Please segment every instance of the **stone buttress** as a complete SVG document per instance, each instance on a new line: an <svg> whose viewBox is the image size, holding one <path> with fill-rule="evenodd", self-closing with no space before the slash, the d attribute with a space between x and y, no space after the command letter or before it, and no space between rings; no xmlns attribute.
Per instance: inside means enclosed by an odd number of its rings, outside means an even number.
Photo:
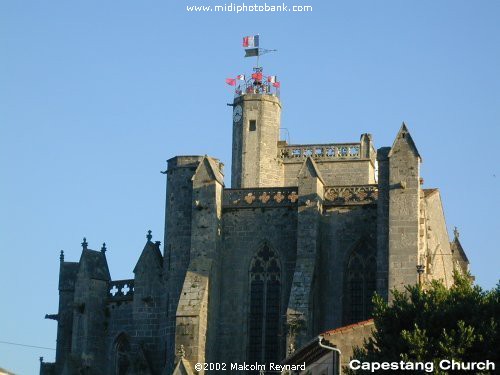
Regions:
<svg viewBox="0 0 500 375"><path fill-rule="evenodd" d="M177 156L168 160L167 179L166 187L165 216L164 258L163 267L163 277L165 288L165 295L163 301L162 321L160 325L160 334L166 347L166 357L165 374L170 374L173 366L175 351L176 312L180 295L190 258L191 238L191 225L193 184L192 179L195 172L203 157L199 156Z"/></svg>
<svg viewBox="0 0 500 375"><path fill-rule="evenodd" d="M162 315L161 312L164 289L162 279L162 274L163 258L161 254L159 241L154 243L151 240L151 230L147 236L148 241L145 245L137 263L134 269L134 294L132 304L132 315L134 326L133 332L129 332L131 337L132 345L136 346L135 350L138 354L141 364L144 369L144 373L153 374L158 373L165 365L165 359L163 355L165 348L165 342L159 334L159 328Z"/></svg>
<svg viewBox="0 0 500 375"><path fill-rule="evenodd" d="M75 372L82 371L92 374L106 374L106 338L105 311L109 289L110 275L104 251L97 251L88 249L86 240L84 238L83 248L75 283L72 337L71 353L70 358L66 362L62 374L71 374Z"/></svg>
<svg viewBox="0 0 500 375"><path fill-rule="evenodd" d="M298 190L299 194L297 224L297 257L291 292L287 312L287 321L288 337L287 348L300 347L314 334L312 321L313 313L312 301L314 286L316 264L320 247L320 221L324 187L324 183L313 159L309 157L303 164L298 176Z"/></svg>
<svg viewBox="0 0 500 375"><path fill-rule="evenodd" d="M388 155L389 178L388 183L389 190L388 243L388 289L404 290L404 286L416 284L418 280L417 271L419 244L420 190L420 165L421 159L411 136L404 122L400 129ZM391 294L388 299L391 300Z"/></svg>
<svg viewBox="0 0 500 375"><path fill-rule="evenodd" d="M75 283L79 265L77 262L64 262L64 254L61 250L60 263L59 286L59 305L57 317L58 326L57 335L56 361L55 369L57 374L63 373L62 372L64 364L71 354L73 319Z"/></svg>
<svg viewBox="0 0 500 375"><path fill-rule="evenodd" d="M182 345L185 351L185 357L192 367L199 362L209 362L216 339L217 332L216 315L218 304L218 270L221 229L220 224L222 209L223 176L213 159L205 157L200 163L192 179L193 186L190 260L177 307L175 345L178 350ZM198 374L204 374L202 369Z"/></svg>

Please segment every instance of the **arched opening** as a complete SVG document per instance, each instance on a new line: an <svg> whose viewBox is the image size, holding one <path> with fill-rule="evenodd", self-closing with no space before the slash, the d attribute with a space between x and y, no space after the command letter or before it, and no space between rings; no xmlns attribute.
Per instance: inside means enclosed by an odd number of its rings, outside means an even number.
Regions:
<svg viewBox="0 0 500 375"><path fill-rule="evenodd" d="M122 333L117 337L115 347L115 375L128 375L131 365L130 360L130 343L128 338L126 334Z"/></svg>
<svg viewBox="0 0 500 375"><path fill-rule="evenodd" d="M280 330L281 288L281 269L279 259L276 253L265 243L257 253L251 263L249 274L250 282L250 301L249 324L249 362L262 364L272 362L279 363L280 357L280 342L279 338Z"/></svg>
<svg viewBox="0 0 500 375"><path fill-rule="evenodd" d="M365 320L371 317L372 311L372 297L376 290L376 259L373 250L368 246L363 241L351 251L347 260L344 275L344 285L343 316L344 324L349 324Z"/></svg>

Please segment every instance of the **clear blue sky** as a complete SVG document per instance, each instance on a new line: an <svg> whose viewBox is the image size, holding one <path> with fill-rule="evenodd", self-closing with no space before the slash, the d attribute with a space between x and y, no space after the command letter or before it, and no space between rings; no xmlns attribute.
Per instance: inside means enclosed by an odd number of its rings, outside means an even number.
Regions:
<svg viewBox="0 0 500 375"><path fill-rule="evenodd" d="M163 240L165 177L166 159L179 154L210 154L226 163L226 179L229 186L231 138L231 90L223 79L250 71L253 62L242 58L241 36L260 33L262 46L280 51L261 58L267 74L277 74L282 84L283 126L289 129L292 143L357 141L361 133L371 132L377 147L390 146L403 120L407 123L423 159L422 172L426 186L441 189L448 228L458 226L478 284L491 289L500 277L499 231L500 173L498 165L500 129L500 1L346 1L284 0L287 5L313 5L311 13L187 13L186 4L225 5L223 0L101 1L5 1L0 2L0 259L0 340L55 348L56 322L42 319L46 313L57 313L59 251L64 248L67 260L78 261L84 235L92 249L98 249L104 240L108 245L108 259L113 279L129 278L145 241L146 230L151 229L155 240ZM24 374L38 373L38 355L52 362L55 352L0 344L0 366Z"/></svg>

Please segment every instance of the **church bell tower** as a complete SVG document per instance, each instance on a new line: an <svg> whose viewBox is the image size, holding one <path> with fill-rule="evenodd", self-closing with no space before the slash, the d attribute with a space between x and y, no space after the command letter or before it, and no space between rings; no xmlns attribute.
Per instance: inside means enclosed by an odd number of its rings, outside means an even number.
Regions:
<svg viewBox="0 0 500 375"><path fill-rule="evenodd" d="M238 86L232 106L233 110L232 119L233 125L231 188L268 187L281 185L281 170L278 160L278 147L280 124L281 104L279 98L279 84L274 76L264 77L261 68L257 67L249 80L244 82L243 86Z"/></svg>

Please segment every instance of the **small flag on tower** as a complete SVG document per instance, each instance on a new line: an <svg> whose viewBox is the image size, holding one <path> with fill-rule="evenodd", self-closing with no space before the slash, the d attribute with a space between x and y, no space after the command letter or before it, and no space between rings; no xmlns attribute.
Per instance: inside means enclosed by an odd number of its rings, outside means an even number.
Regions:
<svg viewBox="0 0 500 375"><path fill-rule="evenodd" d="M245 75L243 74L239 75L235 78L238 80L242 80L245 81Z"/></svg>
<svg viewBox="0 0 500 375"><path fill-rule="evenodd" d="M262 81L262 72L257 72L252 74L252 79L253 79L257 81Z"/></svg>
<svg viewBox="0 0 500 375"><path fill-rule="evenodd" d="M226 80L225 80L228 85L235 86L236 84L236 80L232 78L226 78Z"/></svg>
<svg viewBox="0 0 500 375"><path fill-rule="evenodd" d="M247 48L248 47L259 47L259 35L255 35L253 36L249 36L243 37L243 47Z"/></svg>
<svg viewBox="0 0 500 375"><path fill-rule="evenodd" d="M272 85L276 88L280 88L280 82L273 82Z"/></svg>
<svg viewBox="0 0 500 375"><path fill-rule="evenodd" d="M271 83L276 83L277 81L277 76L268 76L267 81Z"/></svg>

